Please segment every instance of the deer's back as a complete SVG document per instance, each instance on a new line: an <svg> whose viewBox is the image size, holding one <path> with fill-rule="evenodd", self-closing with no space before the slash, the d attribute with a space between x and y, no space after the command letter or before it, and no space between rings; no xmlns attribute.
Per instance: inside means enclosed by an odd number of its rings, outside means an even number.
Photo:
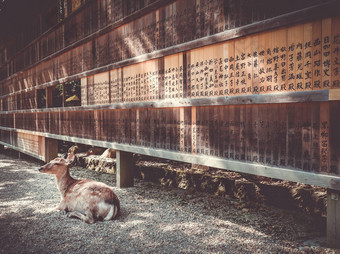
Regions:
<svg viewBox="0 0 340 254"><path fill-rule="evenodd" d="M120 207L118 197L114 193L112 189L106 184L90 180L84 179L86 180L79 180L72 184L67 191L64 198L67 205L67 210L72 211L77 211L85 213L89 210L93 210L97 213L103 213L112 206L116 206L119 211Z"/></svg>

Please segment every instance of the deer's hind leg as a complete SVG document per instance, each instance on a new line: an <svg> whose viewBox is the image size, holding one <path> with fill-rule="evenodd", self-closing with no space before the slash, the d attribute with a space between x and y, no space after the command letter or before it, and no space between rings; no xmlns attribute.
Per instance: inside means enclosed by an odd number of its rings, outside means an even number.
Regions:
<svg viewBox="0 0 340 254"><path fill-rule="evenodd" d="M69 213L68 212L68 217L73 218L77 218L84 221L85 222L89 224L91 224L95 222L95 221L92 215L89 216L89 215L76 211L74 211Z"/></svg>

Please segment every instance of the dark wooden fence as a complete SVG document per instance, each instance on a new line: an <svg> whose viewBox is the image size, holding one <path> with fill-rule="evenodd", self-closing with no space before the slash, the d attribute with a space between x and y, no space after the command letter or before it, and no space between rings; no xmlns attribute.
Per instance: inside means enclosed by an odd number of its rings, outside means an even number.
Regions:
<svg viewBox="0 0 340 254"><path fill-rule="evenodd" d="M21 43L15 48L9 43L0 49L0 143L42 159L48 159L49 140L63 140L114 148L123 153L117 157L124 158L124 153L137 153L287 180L322 186L335 191L340 191L340 52L340 21L338 0L290 1L221 0L199 1L190 0L140 1L99 0L95 1L66 1L68 5L58 13L58 22L48 29L44 29L33 39ZM66 107L65 82L76 81L80 83L80 106ZM52 97L56 85L63 85L62 107L56 107Z"/></svg>
<svg viewBox="0 0 340 254"><path fill-rule="evenodd" d="M57 139L79 139L106 142L131 146L128 151L135 152L139 147L169 151L185 155L204 156L231 161L278 168L287 168L301 172L317 173L321 178L333 173L332 184L328 183L326 187L339 188L340 156L338 128L340 118L338 112L340 93L339 53L340 37L340 18L334 9L339 6L339 1L300 1L297 6L294 2L277 5L269 1L189 1L141 1L134 5L129 1L93 1L68 3L68 11L60 22L8 58L2 66L2 73L0 105L1 110L2 142L7 143L9 133L24 131L43 137L51 135ZM81 80L80 107L54 107L51 92L56 85L71 80ZM25 53L29 55L29 61L23 61ZM281 179L293 179L282 174ZM48 108L38 109L44 103ZM32 47L38 51L32 55ZM154 154L162 157L162 152ZM14 137L11 144L15 147ZM308 180L296 179L308 183Z"/></svg>

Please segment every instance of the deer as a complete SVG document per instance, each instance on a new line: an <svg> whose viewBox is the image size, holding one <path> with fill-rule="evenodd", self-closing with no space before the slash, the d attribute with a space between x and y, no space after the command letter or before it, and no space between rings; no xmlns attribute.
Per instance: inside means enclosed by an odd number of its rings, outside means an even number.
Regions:
<svg viewBox="0 0 340 254"><path fill-rule="evenodd" d="M109 186L103 183L87 179L81 179L77 180L71 177L69 172L69 168L73 163L75 158L74 154L69 154L66 159L57 157L48 163L39 168L40 173L54 174L56 177L57 186L61 194L61 201L57 207L58 210L66 212L68 217L78 218L86 223L91 224L97 221L106 221L115 219L120 214L120 202L117 196Z"/></svg>

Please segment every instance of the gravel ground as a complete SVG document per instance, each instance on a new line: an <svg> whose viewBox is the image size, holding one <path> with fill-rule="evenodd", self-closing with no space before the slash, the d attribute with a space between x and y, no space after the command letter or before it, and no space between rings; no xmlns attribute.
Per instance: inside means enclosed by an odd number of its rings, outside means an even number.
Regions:
<svg viewBox="0 0 340 254"><path fill-rule="evenodd" d="M324 247L324 223L316 223L316 219L305 214L263 206L258 204L250 204L202 193L164 187L146 182L136 181L135 187L124 189L113 188L120 199L122 208L122 215L116 221L100 222L90 225L76 219L69 218L55 209L60 199L60 195L55 184L54 176L39 173L38 168L41 164L31 160L20 160L0 153L0 253L340 253L340 250L333 250ZM76 178L89 178L104 182L112 186L116 182L113 175L99 173L74 166L70 173Z"/></svg>

